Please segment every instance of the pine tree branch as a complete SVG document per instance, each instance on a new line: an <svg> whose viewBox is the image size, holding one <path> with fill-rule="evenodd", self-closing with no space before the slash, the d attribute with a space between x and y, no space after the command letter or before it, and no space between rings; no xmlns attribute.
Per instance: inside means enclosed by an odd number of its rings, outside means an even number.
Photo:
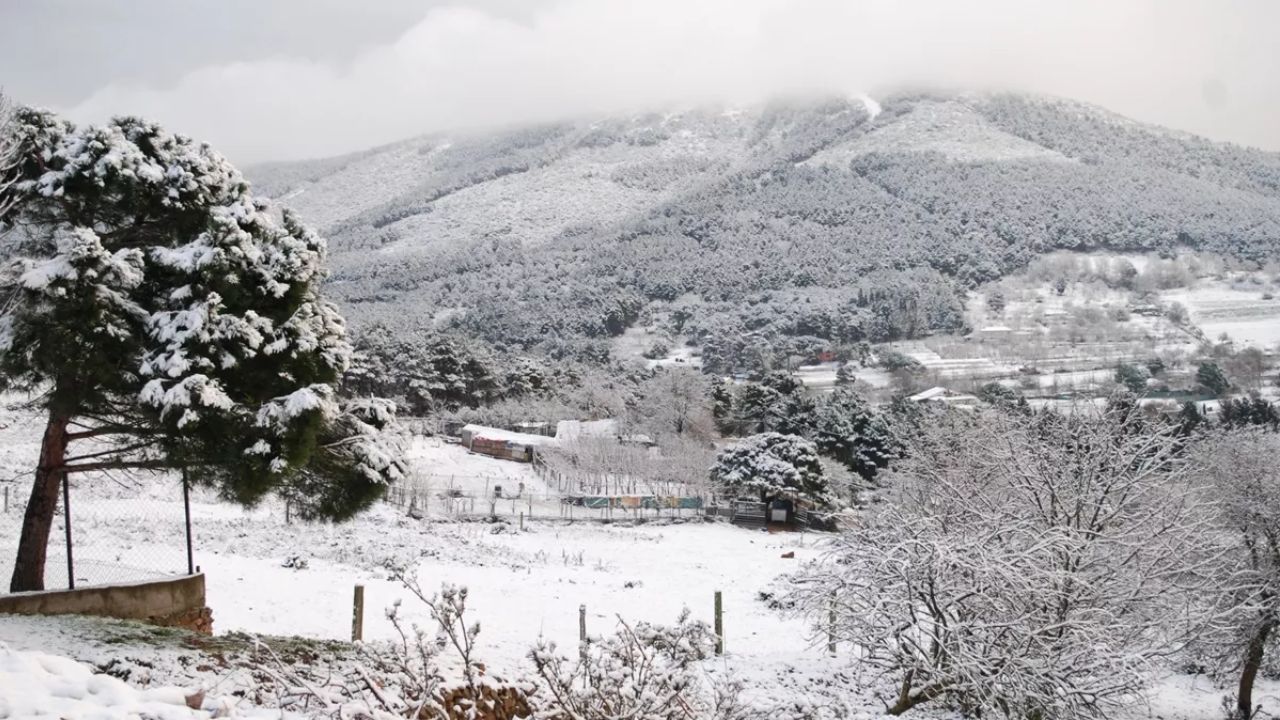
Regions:
<svg viewBox="0 0 1280 720"><path fill-rule="evenodd" d="M103 462L85 463L74 465L65 465L60 469L67 474L111 470L147 470L158 471L178 469L191 466L191 463L176 463L165 461L114 461L112 462Z"/></svg>
<svg viewBox="0 0 1280 720"><path fill-rule="evenodd" d="M68 433L66 438L70 441L106 436L117 435L152 436L159 435L154 431L149 431L134 427L123 425L113 425L94 428L83 431ZM80 427L90 427L84 425Z"/></svg>
<svg viewBox="0 0 1280 720"><path fill-rule="evenodd" d="M149 440L118 448L113 448L93 453L91 453L65 458L64 462L69 463L108 456L115 455L122 455L146 448L154 444L153 440Z"/></svg>

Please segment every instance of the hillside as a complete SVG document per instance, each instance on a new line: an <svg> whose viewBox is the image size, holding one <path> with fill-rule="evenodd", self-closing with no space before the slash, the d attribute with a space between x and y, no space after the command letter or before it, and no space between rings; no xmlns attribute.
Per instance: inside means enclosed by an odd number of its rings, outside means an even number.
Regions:
<svg viewBox="0 0 1280 720"><path fill-rule="evenodd" d="M838 99L737 109L713 109L545 125L477 135L432 135L329 160L259 166L247 172L259 190L294 208L329 237L334 271L329 290L358 327L376 321L395 326L434 324L455 327L500 346L596 360L608 355L609 340L640 321L693 339L712 352L738 357L744 345L763 344L785 352L789 344L890 340L963 327L963 290L1023 267L1035 256L1054 249L1162 252L1199 248L1257 262L1280 258L1280 156L1146 126L1078 102L1017 95L900 95L882 100Z"/></svg>

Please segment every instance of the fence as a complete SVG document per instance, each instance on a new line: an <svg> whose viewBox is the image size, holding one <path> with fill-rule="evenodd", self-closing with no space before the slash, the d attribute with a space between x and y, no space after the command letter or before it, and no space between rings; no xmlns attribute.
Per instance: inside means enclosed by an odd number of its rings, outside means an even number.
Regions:
<svg viewBox="0 0 1280 720"><path fill-rule="evenodd" d="M552 492L507 492L507 486L501 486L503 495L468 493L456 487L438 486L408 482L390 488L385 500L413 515L424 517L431 515L460 519L500 517L509 519L608 520L635 520L665 518L694 518L703 516L704 499L694 497L620 496L564 495Z"/></svg>
<svg viewBox="0 0 1280 720"><path fill-rule="evenodd" d="M126 480L101 476L76 475L62 488L48 542L43 586L49 590L72 589L86 585L119 584L193 573L195 569L191 545L188 493L178 478ZM0 505L0 581L0 594L8 591L31 482L27 481L4 482L4 505Z"/></svg>
<svg viewBox="0 0 1280 720"><path fill-rule="evenodd" d="M701 494L692 483L678 479L661 479L645 476L637 476L624 473L592 473L554 468L539 454L535 453L531 467L539 479L549 488L554 487L558 493L573 495L601 495L612 496L649 495L663 497L696 496Z"/></svg>

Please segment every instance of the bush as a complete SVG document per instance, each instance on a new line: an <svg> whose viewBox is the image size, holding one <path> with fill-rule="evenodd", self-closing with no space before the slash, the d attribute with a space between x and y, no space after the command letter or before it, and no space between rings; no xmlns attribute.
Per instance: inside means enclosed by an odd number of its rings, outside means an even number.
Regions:
<svg viewBox="0 0 1280 720"><path fill-rule="evenodd" d="M891 371L896 371L919 372L924 370L924 366L916 359L897 351L885 349L877 353L878 363L882 368Z"/></svg>

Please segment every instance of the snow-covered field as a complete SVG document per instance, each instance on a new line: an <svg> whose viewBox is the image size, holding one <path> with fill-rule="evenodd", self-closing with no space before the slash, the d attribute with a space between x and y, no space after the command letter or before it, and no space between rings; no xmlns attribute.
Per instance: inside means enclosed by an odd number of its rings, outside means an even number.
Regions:
<svg viewBox="0 0 1280 720"><path fill-rule="evenodd" d="M1203 281L1192 288L1165 292L1161 298L1167 302L1181 302L1189 311L1191 319L1212 341L1225 334L1238 343L1265 349L1274 349L1280 345L1280 300L1265 296L1276 293L1275 288L1244 285L1222 281Z"/></svg>
<svg viewBox="0 0 1280 720"><path fill-rule="evenodd" d="M391 639L395 631L382 611L400 599L402 617L430 626L428 611L392 577L391 567L409 568L428 592L445 583L469 587L468 614L482 626L477 653L494 675L510 677L528 672L527 652L538 639L551 639L566 649L576 647L580 606L585 606L589 634L610 634L619 620L673 622L683 608L710 622L715 591L723 592L726 656L708 663L712 671L740 676L758 694L843 703L842 717L880 717L872 679L859 676L849 647L831 657L802 621L781 615L766 602L787 572L822 552L822 534L772 534L703 521L632 523L529 521L521 532L515 523L455 522L432 514L417 520L391 504L380 504L352 522L340 525L287 523L284 506L273 501L245 511L200 490L192 499L196 562L207 575L208 597L218 635L239 632L274 636L267 644L292 642L278 636L298 636L319 641L349 639L353 586L366 586L365 639ZM211 711L162 704L185 696L174 690L137 691L85 674L89 671L33 652L52 653L110 669L138 685L205 686L211 698L243 692L252 675L234 665L218 665L162 630L152 637L121 622L76 619L0 617L0 641L17 654L0 652L0 717L21 717L28 705L14 704L14 688L36 687L35 673L53 673L40 687L62 688L44 693L56 717L201 717ZM173 478L157 477L139 488L151 500L131 505L118 485L83 483L72 507L98 508L92 526L77 538L77 555L108 558L122 546L141 556L179 564L184 560L180 532L158 527L150 513L169 493ZM470 454L458 446L426 440L414 447L415 474L539 487L528 466ZM1207 718L1215 715L1222 692L1202 679L1174 677L1160 684L1150 706L1136 709L1132 717ZM11 439L4 457L10 470L34 457L33 415L11 412L0 440ZM17 510L4 517L0 557L12 556ZM111 699L97 715L68 702L104 702ZM82 689L100 685L111 690L100 698ZM947 713L927 708L916 716L947 717Z"/></svg>

